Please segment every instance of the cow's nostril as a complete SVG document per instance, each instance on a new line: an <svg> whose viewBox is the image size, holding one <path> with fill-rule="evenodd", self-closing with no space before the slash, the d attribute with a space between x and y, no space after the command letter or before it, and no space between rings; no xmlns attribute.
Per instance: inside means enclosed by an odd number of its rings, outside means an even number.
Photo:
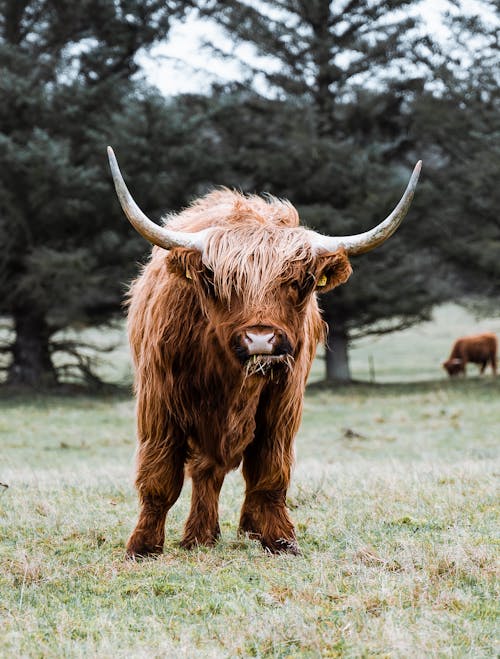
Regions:
<svg viewBox="0 0 500 659"><path fill-rule="evenodd" d="M255 332L247 331L244 335L243 340L250 355L257 354L272 354L275 341L275 332Z"/></svg>

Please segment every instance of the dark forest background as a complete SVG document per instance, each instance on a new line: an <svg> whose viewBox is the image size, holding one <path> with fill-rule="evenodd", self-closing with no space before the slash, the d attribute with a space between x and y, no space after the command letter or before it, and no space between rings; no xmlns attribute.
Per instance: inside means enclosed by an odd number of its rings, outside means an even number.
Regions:
<svg viewBox="0 0 500 659"><path fill-rule="evenodd" d="M217 184L289 198L298 208L304 223L323 232L337 235L363 232L385 217L399 199L416 160L424 160L423 172L408 219L394 238L375 252L356 259L350 284L323 297L324 311L336 349L327 353L325 378L335 382L349 380L348 346L355 337L405 328L429 318L434 307L449 300L474 307L478 312L497 313L500 288L500 194L499 11L497 2L476 0L477 14L463 13L455 1L442 19L451 36L445 45L432 37L415 0L343 0L262 0L258 2L223 0L0 0L0 310L2 367L8 384L35 387L52 386L67 378L96 383L87 345L65 338L64 330L100 326L121 317L125 283L132 278L150 248L124 220L113 190L105 153L106 144L113 144L134 197L150 218L178 209ZM223 42L248 45L274 65L262 71L248 64L242 80L212 85L208 92L164 96L150 83L139 65L141 54L168 38L172 25L194 15L218 25ZM212 43L213 54L223 56L221 43Z"/></svg>

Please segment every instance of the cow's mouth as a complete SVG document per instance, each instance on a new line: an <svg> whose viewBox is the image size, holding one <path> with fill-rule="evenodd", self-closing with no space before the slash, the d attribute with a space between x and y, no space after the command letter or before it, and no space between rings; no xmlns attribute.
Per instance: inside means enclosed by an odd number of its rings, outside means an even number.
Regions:
<svg viewBox="0 0 500 659"><path fill-rule="evenodd" d="M289 354L270 355L268 354L255 354L249 356L247 360L244 363L245 374L247 377L253 375L260 375L265 376L269 375L274 376L274 370L279 371L285 369L291 370L293 365L293 357Z"/></svg>

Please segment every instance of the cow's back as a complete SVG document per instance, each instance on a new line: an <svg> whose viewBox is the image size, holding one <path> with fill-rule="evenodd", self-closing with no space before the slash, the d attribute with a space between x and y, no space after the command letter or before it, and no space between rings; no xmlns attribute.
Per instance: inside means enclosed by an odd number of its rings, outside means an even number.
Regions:
<svg viewBox="0 0 500 659"><path fill-rule="evenodd" d="M493 333L487 332L460 338L456 341L453 348L451 358L459 357L468 361L480 363L497 354L497 336Z"/></svg>

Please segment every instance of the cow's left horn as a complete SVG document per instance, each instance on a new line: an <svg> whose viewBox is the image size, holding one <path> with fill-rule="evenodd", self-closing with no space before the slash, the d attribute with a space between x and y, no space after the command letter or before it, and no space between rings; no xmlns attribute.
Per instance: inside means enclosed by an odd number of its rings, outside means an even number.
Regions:
<svg viewBox="0 0 500 659"><path fill-rule="evenodd" d="M399 203L388 217L374 228L368 231L357 235L334 237L324 236L314 232L311 240L313 249L317 252L332 252L343 246L349 255L356 255L365 253L379 246L396 231L406 215L410 206L414 193L421 169L422 161L418 161L413 171L412 175L405 191Z"/></svg>
<svg viewBox="0 0 500 659"><path fill-rule="evenodd" d="M122 176L114 153L112 148L108 146L107 151L112 175L117 195L122 208L129 221L142 236L152 243L165 249L169 249L179 246L193 248L203 252L206 236L210 229L206 229L196 233L192 233L173 231L158 225L149 219L140 209L135 202L128 190Z"/></svg>

